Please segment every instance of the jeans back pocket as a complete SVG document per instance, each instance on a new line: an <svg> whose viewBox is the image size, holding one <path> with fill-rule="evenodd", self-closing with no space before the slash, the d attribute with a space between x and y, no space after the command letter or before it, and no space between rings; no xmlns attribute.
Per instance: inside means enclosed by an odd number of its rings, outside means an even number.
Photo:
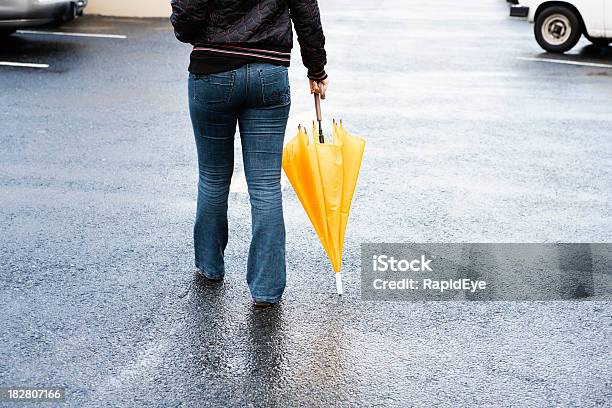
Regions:
<svg viewBox="0 0 612 408"><path fill-rule="evenodd" d="M226 71L226 72L211 74L192 74L193 97L196 101L207 104L221 104L230 102L232 95L236 75L236 71Z"/></svg>
<svg viewBox="0 0 612 408"><path fill-rule="evenodd" d="M259 70L259 72L262 85L262 97L264 105L270 106L281 105L281 106L290 104L290 88L287 67L281 66L271 66Z"/></svg>

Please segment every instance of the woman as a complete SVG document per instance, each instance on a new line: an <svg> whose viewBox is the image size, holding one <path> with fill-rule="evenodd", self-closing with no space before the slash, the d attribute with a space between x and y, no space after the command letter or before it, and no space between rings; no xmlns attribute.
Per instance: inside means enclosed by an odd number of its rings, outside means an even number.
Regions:
<svg viewBox="0 0 612 408"><path fill-rule="evenodd" d="M318 92L323 100L329 81L325 72L326 54L317 0L172 0L172 22L178 40L194 45L189 66L189 106L197 147L199 170L197 210L194 230L195 264L199 272L209 280L222 280L224 276L224 252L228 238L227 205L233 166L233 142L237 123L241 139L244 167L250 197L252 218L252 234L247 269L247 281L256 306L263 307L277 304L286 286L285 235L280 184L283 142L290 106L290 92L288 74L293 35L291 22L295 26L304 64L308 70L311 93Z"/></svg>

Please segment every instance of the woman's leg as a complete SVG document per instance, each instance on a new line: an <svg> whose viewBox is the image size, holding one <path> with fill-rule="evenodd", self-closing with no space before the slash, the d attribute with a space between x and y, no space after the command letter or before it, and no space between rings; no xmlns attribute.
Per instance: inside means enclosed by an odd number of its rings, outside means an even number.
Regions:
<svg viewBox="0 0 612 408"><path fill-rule="evenodd" d="M249 64L248 68L249 94L246 107L239 116L239 124L245 172L251 204L252 222L252 235L247 268L247 282L254 300L261 303L277 303L284 291L286 278L285 253L285 231L282 206L282 197L280 183L283 143L290 107L289 82L286 68L265 64Z"/></svg>
<svg viewBox="0 0 612 408"><path fill-rule="evenodd" d="M194 228L195 265L209 279L223 279L225 272L223 255L228 241L228 222L227 218L228 198L233 167L233 145L237 119L237 109L231 102L236 72L232 71L226 73L200 76L190 74L189 85L189 106L196 142L198 158L199 177L196 218Z"/></svg>

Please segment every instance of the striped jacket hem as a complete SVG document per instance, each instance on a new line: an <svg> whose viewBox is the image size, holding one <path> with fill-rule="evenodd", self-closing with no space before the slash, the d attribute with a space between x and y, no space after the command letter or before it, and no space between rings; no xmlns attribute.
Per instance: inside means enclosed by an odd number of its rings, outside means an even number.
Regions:
<svg viewBox="0 0 612 408"><path fill-rule="evenodd" d="M196 44L193 49L192 57L205 57L209 55L251 59L262 62L266 62L289 66L291 57L291 49L270 49L250 46L229 44ZM308 70L308 78L314 80L322 80L328 77L323 69L316 72Z"/></svg>

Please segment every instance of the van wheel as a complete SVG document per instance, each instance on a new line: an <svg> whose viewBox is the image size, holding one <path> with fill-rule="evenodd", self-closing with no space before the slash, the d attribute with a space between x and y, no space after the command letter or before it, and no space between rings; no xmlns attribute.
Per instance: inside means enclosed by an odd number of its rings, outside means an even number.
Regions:
<svg viewBox="0 0 612 408"><path fill-rule="evenodd" d="M551 6L540 12L536 19L534 29L536 40L541 47L546 51L554 53L563 53L568 51L576 45L579 40L582 33L582 24L575 12L568 8L563 6Z"/></svg>

